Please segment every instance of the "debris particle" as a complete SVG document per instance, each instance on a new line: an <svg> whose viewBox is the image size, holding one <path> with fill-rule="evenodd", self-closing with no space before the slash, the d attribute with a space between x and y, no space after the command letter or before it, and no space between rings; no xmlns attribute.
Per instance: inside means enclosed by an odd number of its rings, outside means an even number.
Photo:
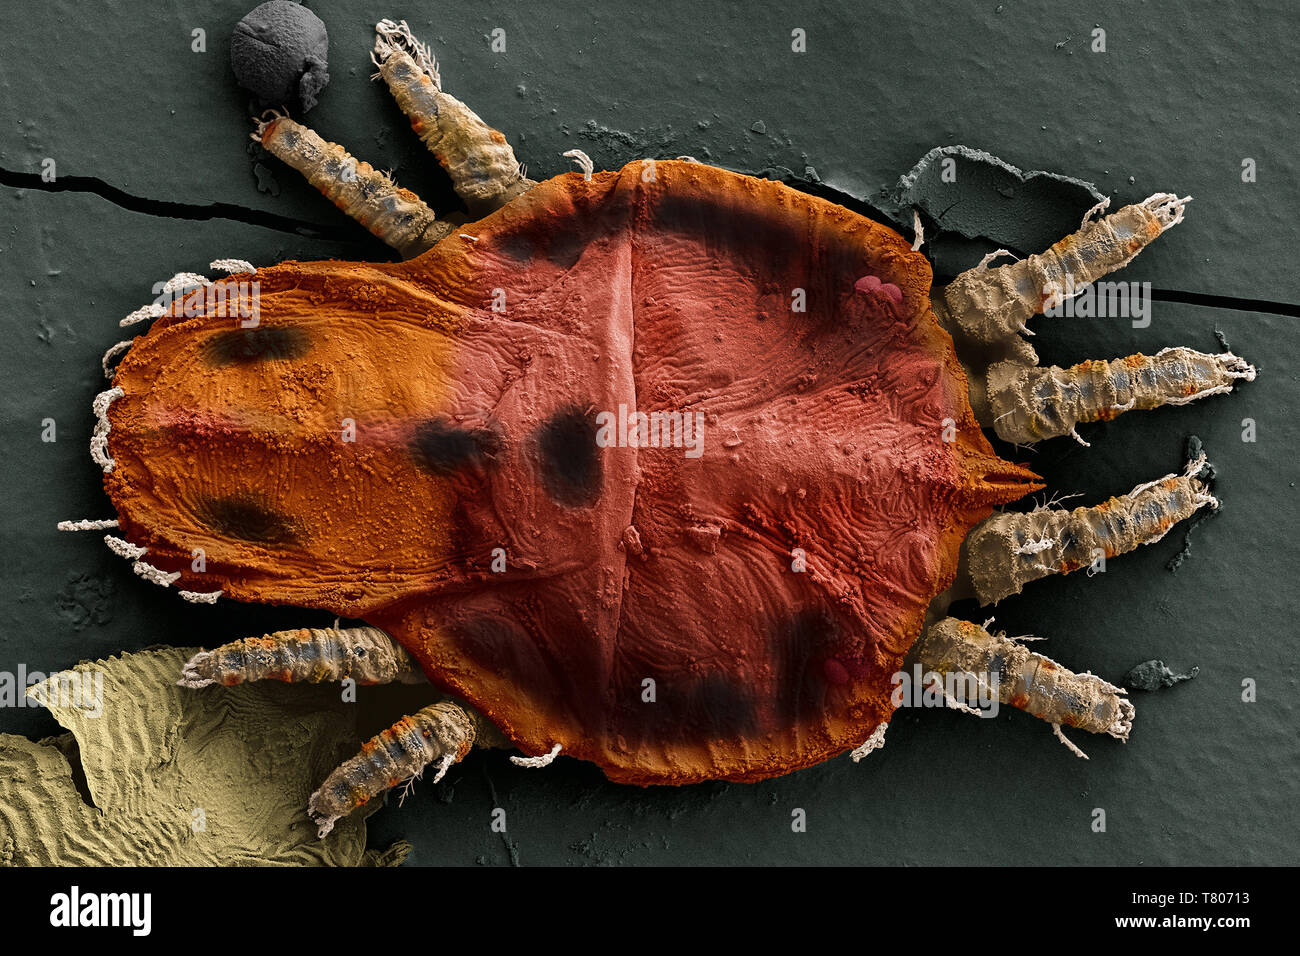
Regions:
<svg viewBox="0 0 1300 956"><path fill-rule="evenodd" d="M1145 691L1154 691L1193 679L1199 674L1199 667L1193 666L1188 674L1175 673L1160 660L1154 659L1136 665L1124 677L1124 684L1127 688Z"/></svg>
<svg viewBox="0 0 1300 956"><path fill-rule="evenodd" d="M1223 511L1221 502L1218 507L1201 510L1193 520L1185 527L1183 548L1168 561L1166 566L1169 571L1176 571L1191 554L1191 535L1199 524ZM1187 440L1185 449L1191 460L1199 458L1203 453L1203 444L1197 435L1190 435ZM1208 490L1217 476L1214 465L1207 461L1198 476L1206 485ZM1228 352L1225 339L1220 339ZM1216 330L1217 335L1222 335Z"/></svg>
<svg viewBox="0 0 1300 956"><path fill-rule="evenodd" d="M315 106L319 95L329 81L327 70L328 36L324 23L309 9L289 0L270 0L253 9L235 26L231 40L231 66L238 82L256 97L264 107L300 107L305 113Z"/></svg>
<svg viewBox="0 0 1300 956"><path fill-rule="evenodd" d="M259 193L268 193L274 197L279 195L280 189L274 173L266 166L258 161L253 164L253 172L257 181L256 185Z"/></svg>

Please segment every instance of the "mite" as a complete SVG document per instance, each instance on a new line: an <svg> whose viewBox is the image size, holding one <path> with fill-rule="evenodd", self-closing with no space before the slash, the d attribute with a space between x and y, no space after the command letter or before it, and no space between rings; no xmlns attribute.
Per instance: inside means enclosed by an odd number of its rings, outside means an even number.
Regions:
<svg viewBox="0 0 1300 956"><path fill-rule="evenodd" d="M1078 425L1225 392L1255 373L1239 356L1178 349L1062 368L1041 367L1025 333L1061 286L1076 289L1122 266L1182 218L1187 200L1164 193L1106 216L1101 206L1048 252L995 268L987 260L938 289L918 242L817 197L692 161L637 161L601 174L576 150L580 171L533 183L503 136L443 89L433 58L402 23L380 22L372 59L415 130L447 170L470 216L441 219L416 196L283 114L259 120L255 139L406 258L399 263L289 262L256 270L237 259L215 263L229 278L176 277L180 301L127 316L151 327L104 358L112 386L96 399L93 454L118 517L65 527L109 530L108 543L144 577L198 603L227 599L324 609L367 626L282 632L239 640L193 657L180 680L193 689L256 680L432 683L431 704L379 735L323 782L308 806L323 836L342 815L432 765L439 776L476 745L517 747L521 764L541 767L560 754L595 763L614 781L646 785L771 778L848 752L857 760L882 744L893 710L894 675L917 662L939 682L954 671L977 675L998 698L1052 724L1127 739L1135 712L1122 690L1090 674L1076 674L1012 638L946 615L954 598L993 604L1040 577L1086 568L1155 540L1200 509L1217 507L1205 458L1092 508L995 511L1043 486L1031 470L998 457L982 428L1016 444L1078 434ZM234 301L254 280L257 310L209 307Z"/></svg>

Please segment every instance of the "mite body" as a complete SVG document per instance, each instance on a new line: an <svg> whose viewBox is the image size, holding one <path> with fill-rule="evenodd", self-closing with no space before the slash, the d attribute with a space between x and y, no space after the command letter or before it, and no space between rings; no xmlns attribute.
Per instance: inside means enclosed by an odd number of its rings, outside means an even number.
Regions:
<svg viewBox="0 0 1300 956"><path fill-rule="evenodd" d="M138 309L125 322L154 322L145 334L110 349L92 444L117 519L66 523L67 529L113 530L108 543L146 578L198 601L231 599L327 609L369 626L286 632L236 642L194 657L181 678L190 688L258 679L408 681L424 675L446 696L377 736L322 784L310 807L324 834L338 817L431 764L441 773L477 743L517 746L523 766L546 766L560 753L596 763L614 781L645 784L773 777L850 751L857 760L884 744L895 677L912 647L926 669L997 672L1003 701L1060 725L1126 738L1134 712L1118 688L944 614L954 597L993 603L1045 574L1070 572L1158 540L1197 509L1218 507L1205 460L1090 509L993 512L1043 486L1031 470L997 457L980 424L1013 443L1073 433L1078 424L1229 391L1255 373L1241 358L1182 349L1043 370L1023 334L1056 285L1072 289L1122 266L1181 219L1187 201L1165 193L1092 221L1042 255L995 269L984 262L937 290L921 244L820 198L696 162L635 161L612 174L571 150L582 170L533 184L503 137L443 90L436 64L403 23L379 23L374 63L477 221L440 220L415 196L287 117L263 122L257 137L343 209L410 259L401 263L291 262L259 269L256 326L212 310ZM608 441L612 420L691 422L692 442ZM247 281L245 263L221 261L237 274L214 285Z"/></svg>

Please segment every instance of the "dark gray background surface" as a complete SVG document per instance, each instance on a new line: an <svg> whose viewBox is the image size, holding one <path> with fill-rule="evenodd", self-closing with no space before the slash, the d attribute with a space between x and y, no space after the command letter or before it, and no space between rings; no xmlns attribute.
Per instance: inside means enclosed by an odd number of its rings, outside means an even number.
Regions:
<svg viewBox="0 0 1300 956"><path fill-rule="evenodd" d="M1296 863L1300 846L1294 607L1300 429L1297 425L1297 185L1300 181L1296 16L1290 3L823 2L475 3L312 2L331 33L330 84L307 122L431 200L446 196L446 183L372 73L368 52L377 18L404 17L439 56L445 86L508 135L535 179L570 169L561 151L582 148L603 168L684 154L746 172L813 166L825 184L874 204L930 147L964 142L1026 169L1046 169L1087 180L1121 204L1162 190L1194 195L1187 218L1120 276L1161 290L1292 304L1232 309L1158 301L1149 329L1118 320L1039 321L1036 343L1046 362L1069 363L1180 344L1217 352L1216 325L1261 374L1236 394L1081 429L1093 448L1058 439L1024 455L1053 489L1092 502L1182 467L1185 437L1199 434L1219 471L1223 512L1196 530L1191 558L1174 574L1164 566L1182 544L1181 529L1095 576L1048 580L996 609L998 626L1049 637L1037 648L1069 666L1118 681L1131 665L1154 656L1201 676L1170 691L1136 695L1138 719L1129 744L1074 734L1092 760L1074 759L1040 722L1015 712L988 721L939 710L899 713L884 749L857 766L845 757L773 782L642 790L611 785L593 767L562 759L544 772L513 768L501 753L478 754L372 819L373 843L410 839L413 863L1024 863L1041 864ZM0 190L0 283L4 600L0 670L49 670L155 643L206 644L325 619L284 608L188 606L135 576L92 535L56 535L57 520L111 513L87 449L102 350L121 337L116 320L150 299L151 283L228 256L265 264L286 258L384 258L388 253L282 167L272 166L279 193L259 192L248 147L248 103L228 72L228 31L253 2L20 3L0 0L0 168L29 176L53 157L60 177L91 177L142 200L237 206L233 218L177 219L130 199L114 204L87 186L54 193L12 177ZM0 709L0 730L41 736L57 729L41 710ZM323 227L315 237L256 224L264 212ZM508 809L509 837L488 831L493 806ZM789 51L794 27L808 31L808 53ZM1089 52L1093 27L1106 29L1107 53ZM1258 183L1241 182L1242 158L1257 160ZM807 833L791 833L791 809L807 810ZM1241 702L1242 679L1258 681L1258 703ZM207 53L190 52L192 29L207 30ZM58 442L39 441L45 417L58 421ZM507 52L490 52L489 33L506 29ZM1258 442L1241 441L1243 418L1257 421ZM1106 833L1090 829L1096 807L1107 811ZM989 246L969 242L969 265Z"/></svg>

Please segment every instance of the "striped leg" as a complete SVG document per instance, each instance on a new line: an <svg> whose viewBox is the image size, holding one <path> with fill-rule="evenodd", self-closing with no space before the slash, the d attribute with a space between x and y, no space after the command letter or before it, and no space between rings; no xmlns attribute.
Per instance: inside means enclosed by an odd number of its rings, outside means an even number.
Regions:
<svg viewBox="0 0 1300 956"><path fill-rule="evenodd" d="M996 362L986 373L986 393L996 433L1005 440L1022 445L1067 434L1086 445L1075 430L1078 423L1108 421L1131 409L1151 409L1166 405L1182 405L1206 396L1230 392L1236 380L1253 380L1257 370L1233 353L1208 354L1181 347L1163 349L1154 356L1137 354L1111 361L1086 361L1070 368L1029 366L1013 361Z"/></svg>
<svg viewBox="0 0 1300 956"><path fill-rule="evenodd" d="M341 629L300 629L241 639L195 655L184 667L179 685L188 688L200 688L215 684L228 686L265 679L289 682L326 683L352 679L363 685L391 683L423 683L424 676L410 655L384 631L370 627Z"/></svg>
<svg viewBox="0 0 1300 956"><path fill-rule="evenodd" d="M972 405L980 421L1010 443L1025 444L1067 434L1086 445L1076 430L1077 424L1111 419L1128 410L1184 404L1202 397L1230 392L1238 380L1253 381L1256 369L1231 352L1210 355L1185 348L1167 348L1153 356L1135 355L1109 361L1087 361L1069 368L1039 367L1037 354L1023 335L1032 335L1027 324L1034 315L1054 308L1101 277L1128 264L1149 243L1182 220L1187 200L1161 193L1094 221L1091 214L1106 207L1104 202L1089 213L1080 229L1044 253L991 269L992 256L954 279L934 300L935 313L954 338L969 380Z"/></svg>
<svg viewBox="0 0 1300 956"><path fill-rule="evenodd" d="M452 231L454 224L437 218L432 210L414 193L398 186L389 176L354 158L337 144L326 141L311 129L284 116L273 114L271 120L258 120L258 127L252 138L281 160L294 168L338 207L407 259L425 252Z"/></svg>
<svg viewBox="0 0 1300 956"><path fill-rule="evenodd" d="M1184 208L1191 197L1181 199L1171 194L1156 194L1139 204L1130 205L1097 220L1086 219L1079 230L1056 243L1047 252L995 268L988 268L990 257L974 269L965 271L942 291L942 302L955 327L971 342L991 346L1021 332L1028 332L1027 321L1060 301L1066 295L1082 291L1086 285L1128 264L1153 240L1183 220Z"/></svg>
<svg viewBox="0 0 1300 956"><path fill-rule="evenodd" d="M486 216L536 184L526 176L505 136L485 123L472 109L442 89L437 63L427 47L414 38L405 22L381 21L376 25L376 41L372 57L400 108L409 117L413 129L446 170L473 218Z"/></svg>
<svg viewBox="0 0 1300 956"><path fill-rule="evenodd" d="M413 129L446 170L474 219L489 214L536 184L527 178L504 135L484 123L468 106L442 90L437 65L428 48L413 37L406 24L383 20L377 26L373 59L400 108L409 116ZM321 193L407 259L426 251L455 229L458 217L441 221L415 193L399 187L385 174L355 159L336 143L327 142L308 127L275 113L269 121L259 121L254 140L305 176Z"/></svg>
<svg viewBox="0 0 1300 956"><path fill-rule="evenodd" d="M264 679L292 682L322 683L353 679L359 684L422 683L425 677L409 654L383 630L370 627L301 629L242 639L196 655L184 666L180 686L196 689L216 684L229 686ZM438 762L437 782L453 763L462 759L476 742L483 746L499 746L505 743L495 728L467 707L446 698L408 716L364 744L360 753L339 766L310 798L308 812L318 825L321 838L328 834L337 820L391 787L419 776L427 764Z"/></svg>
<svg viewBox="0 0 1300 956"><path fill-rule="evenodd" d="M1101 561L1160 540L1173 525L1206 506L1218 509L1218 502L1208 490L1212 472L1203 454L1188 464L1183 474L1171 474L1095 506L1068 510L1044 507L1028 513L996 513L975 527L963 543L964 586L985 606L1020 592L1026 583L1049 575L1097 566Z"/></svg>
<svg viewBox="0 0 1300 956"><path fill-rule="evenodd" d="M418 777L426 766L436 761L438 769L434 782L440 780L452 764L464 758L477 741L487 746L495 730L472 711L450 700L443 700L402 719L366 742L358 755L345 762L331 774L309 800L308 812L317 824L321 839L328 835L336 821L392 787Z"/></svg>
<svg viewBox="0 0 1300 956"><path fill-rule="evenodd" d="M1093 733L1105 733L1127 742L1136 711L1123 690L1090 673L1076 674L1047 657L1029 650L1024 644L999 632L996 636L979 625L949 617L930 626L911 652L914 660L940 680L969 675L988 684L987 692L996 692L1000 703L1016 707L1053 725L1056 735L1078 756L1087 756L1064 737L1062 724Z"/></svg>

